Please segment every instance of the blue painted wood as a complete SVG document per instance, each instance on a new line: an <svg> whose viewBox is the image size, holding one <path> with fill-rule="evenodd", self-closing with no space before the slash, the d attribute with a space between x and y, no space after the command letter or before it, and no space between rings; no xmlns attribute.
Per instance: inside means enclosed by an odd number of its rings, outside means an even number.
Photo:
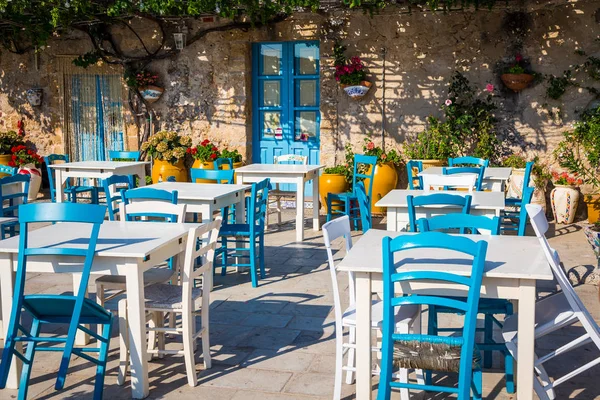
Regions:
<svg viewBox="0 0 600 400"><path fill-rule="evenodd" d="M103 189L106 194L106 204L107 204L109 220L114 221L115 217L119 213L119 209L117 206L122 200L122 196L121 192L132 188L131 176L118 175L114 175L101 181ZM116 186L112 191L114 194L111 197L111 186Z"/></svg>
<svg viewBox="0 0 600 400"><path fill-rule="evenodd" d="M422 161L413 160L409 160L406 165L406 167L409 189L412 190L423 190L423 181L421 176L413 177L413 171L416 167L419 173L423 171L423 165Z"/></svg>
<svg viewBox="0 0 600 400"><path fill-rule="evenodd" d="M28 202L28 196L30 179L30 175L22 174L8 176L0 179L0 204L2 208L2 217L17 217L19 206ZM18 221L0 224L0 235L1 239L14 236L17 232L16 228L18 225ZM15 184L21 184L19 186L22 190L8 194L8 192L13 191ZM7 186L11 186L11 190L8 190Z"/></svg>
<svg viewBox="0 0 600 400"><path fill-rule="evenodd" d="M475 185L475 191L481 191L482 187L485 170L485 165L480 167L452 167L448 168L443 166L442 171L443 175L449 175L465 173L470 173L477 174L477 179Z"/></svg>
<svg viewBox="0 0 600 400"><path fill-rule="evenodd" d="M171 192L153 188L142 187L132 190L121 191L121 196L122 202L126 205L133 201L161 201L174 204L178 204L178 191L175 190ZM143 213L139 212L133 213L127 213L127 221L140 221L147 217L156 219L157 218L165 222L177 223L177 216L172 214L164 213L159 210L149 213ZM147 220L151 222L153 220Z"/></svg>
<svg viewBox="0 0 600 400"><path fill-rule="evenodd" d="M448 165L452 167L452 166L456 166L477 165L487 167L489 166L489 160L484 159L471 156L463 156L465 157L448 158Z"/></svg>
<svg viewBox="0 0 600 400"><path fill-rule="evenodd" d="M212 170L195 168L190 168L190 174L191 180L194 184L199 179L203 179L208 180L212 183L234 184L234 169L224 170L216 169Z"/></svg>
<svg viewBox="0 0 600 400"><path fill-rule="evenodd" d="M217 158L214 162L214 169L219 169L219 170L223 169L223 165L228 165L229 169L232 170L233 170L233 159L229 158Z"/></svg>
<svg viewBox="0 0 600 400"><path fill-rule="evenodd" d="M524 174L523 184L521 188L521 194L523 194L526 188L530 186L531 176L532 169L535 164L534 160L526 163L526 166ZM513 207L521 207L522 198L514 198L506 197L506 206L508 207L512 206Z"/></svg>
<svg viewBox="0 0 600 400"><path fill-rule="evenodd" d="M9 166L7 165L0 165L0 173L5 174L12 175L10 176L18 174L17 173L18 168Z"/></svg>
<svg viewBox="0 0 600 400"><path fill-rule="evenodd" d="M98 204L98 188L93 186L77 185L73 185L69 178L64 189L64 193L67 195L67 201L77 203L78 195L83 193L90 192L91 194L91 202L94 204ZM49 167L58 161L69 163L69 155L51 154L44 157L49 181L51 199L52 203L56 201L55 179L54 170Z"/></svg>
<svg viewBox="0 0 600 400"><path fill-rule="evenodd" d="M365 186L363 181L357 183L356 190L357 199L359 206L360 215L363 233L365 233L372 228L371 202L371 199L367 196Z"/></svg>
<svg viewBox="0 0 600 400"><path fill-rule="evenodd" d="M417 196L416 197L411 195L407 196L407 205L409 217L410 231L412 232L416 232L417 225L416 216L416 207L423 207L431 205L445 205L462 207L462 214L469 214L472 200L472 195L466 195L464 196L445 193L435 193L433 194Z"/></svg>
<svg viewBox="0 0 600 400"><path fill-rule="evenodd" d="M501 231L516 231L519 236L524 236L528 219L528 215L526 211L525 205L530 204L532 199L535 188L533 187L525 187L522 193L521 201L517 204L506 204L518 208L517 212L503 210L501 215L502 219Z"/></svg>
<svg viewBox="0 0 600 400"><path fill-rule="evenodd" d="M476 242L464 237L459 237L437 232L428 232L409 236L402 236L392 239L388 237L383 239L383 307L381 372L377 400L389 400L392 388L409 388L457 393L459 400L469 399L472 387L475 399L481 399L481 376L478 368L473 369L473 357L477 317L477 308L487 248L487 243L483 241ZM392 376L394 342L402 340L446 344L460 347L461 351L458 381L458 388L444 386L420 385L395 382ZM464 326L459 335L454 337L427 335L395 334L394 308L405 304L444 305L457 308L465 313ZM473 257L471 276L466 277L444 272L426 271L403 272L401 267L397 268L394 260L396 253L415 249L446 249ZM394 286L398 282L424 281L422 280L432 280L463 285L468 292L466 301L453 300L433 295L405 296L396 296Z"/></svg>
<svg viewBox="0 0 600 400"><path fill-rule="evenodd" d="M85 296L100 228L106 212L106 207L100 205L65 203L39 203L24 205L19 208L20 228L21 233L19 242L18 265L16 275L14 297L0 369L0 388L5 388L13 356L20 358L24 363L19 390L19 399L26 399L35 353L41 351L62 351L63 353L55 386L55 390L61 390L64 386L71 357L74 353L96 364L96 379L93 399L98 400L102 399L105 372L113 315ZM43 294L29 295L24 294L28 260L33 257L47 255L84 258L81 280L76 296ZM28 242L28 224L43 222L50 223L63 222L73 222L89 224L91 228L87 248L73 248L57 246L42 248L31 247ZM39 337L41 324L55 324L59 323L68 324L68 332L66 337ZM101 344L100 348L74 348L75 337L78 329L83 330L97 339ZM21 324L21 318L23 311L29 312L33 320L31 329L27 331ZM99 335L79 325L88 323L103 325L103 334ZM28 342L26 354L22 356L15 348L16 342ZM42 342L63 344L63 346L42 347L37 345ZM89 356L90 352L99 354L97 358ZM19 331L23 332L25 336L19 336Z"/></svg>
<svg viewBox="0 0 600 400"><path fill-rule="evenodd" d="M140 157L140 151L122 151L113 150L109 151L109 161L120 160L135 161L139 161Z"/></svg>
<svg viewBox="0 0 600 400"><path fill-rule="evenodd" d="M268 193L270 186L270 181L268 178L252 185L251 192L251 196L246 198L247 216L246 223L238 224L224 223L221 227L219 234L220 242L220 246L215 253L215 266L221 266L221 275L225 276L227 267L230 266L250 268L250 273L253 287L258 287L259 271L260 273L260 279L264 279L265 275L264 266L264 239L265 223L268 204ZM239 256L250 259L247 263L230 263L228 259ZM236 247L230 248L229 243L233 243ZM220 263L217 262L219 255L221 259ZM230 237L234 240L229 241Z"/></svg>
<svg viewBox="0 0 600 400"><path fill-rule="evenodd" d="M418 219L419 232L438 231L444 231L458 229L462 230L469 229L467 233L478 234L481 229L489 230L491 235L498 235L500 232L500 221L499 217L490 218L486 216L481 216L466 214L447 214L425 218Z"/></svg>

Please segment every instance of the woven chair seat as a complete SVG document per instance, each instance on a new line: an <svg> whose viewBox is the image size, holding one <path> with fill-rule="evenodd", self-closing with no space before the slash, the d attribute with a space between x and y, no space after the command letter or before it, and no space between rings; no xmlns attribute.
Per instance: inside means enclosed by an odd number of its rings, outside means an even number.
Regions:
<svg viewBox="0 0 600 400"><path fill-rule="evenodd" d="M397 341L394 345L393 357L395 368L417 369L430 370L442 372L458 372L460 364L461 346L444 343L436 343L413 341ZM473 369L480 369L481 356L479 351L476 347L473 353Z"/></svg>

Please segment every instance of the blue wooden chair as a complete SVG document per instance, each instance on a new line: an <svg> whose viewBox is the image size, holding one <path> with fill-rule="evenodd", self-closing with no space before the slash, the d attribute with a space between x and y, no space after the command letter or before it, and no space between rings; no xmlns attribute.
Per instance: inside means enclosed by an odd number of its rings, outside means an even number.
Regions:
<svg viewBox="0 0 600 400"><path fill-rule="evenodd" d="M503 210L501 213L501 231L516 231L518 236L524 236L525 234L528 217L526 210L525 205L530 204L535 188L533 187L524 187L521 200L522 201L512 204L520 209L516 211L511 211Z"/></svg>
<svg viewBox="0 0 600 400"><path fill-rule="evenodd" d="M251 195L248 199L247 204L247 220L245 224L234 224L226 223L222 225L219 235L221 245L217 250L215 254L215 261L221 254L221 264L214 264L221 267L221 275L225 275L227 266L244 267L249 267L253 287L257 287L258 283L258 273L260 269L260 278L264 279L265 274L264 267L264 238L265 224L268 202L268 193L270 184L269 179L252 184ZM248 258L248 263L228 263L228 257L239 257ZM228 248L229 238L234 238L235 248ZM245 238L242 241L239 237ZM244 246L248 243L248 247Z"/></svg>
<svg viewBox="0 0 600 400"><path fill-rule="evenodd" d="M9 166L7 165L0 165L0 174L5 174L11 176L16 175L18 170L18 168Z"/></svg>
<svg viewBox="0 0 600 400"><path fill-rule="evenodd" d="M485 167L489 167L489 160L484 159L471 156L462 156L464 157L448 158L448 164L450 167L457 166L472 166L476 165Z"/></svg>
<svg viewBox="0 0 600 400"><path fill-rule="evenodd" d="M228 165L229 169L233 171L233 159L229 158L217 158L214 162L214 169L222 170L223 169L223 165Z"/></svg>
<svg viewBox="0 0 600 400"><path fill-rule="evenodd" d="M11 176L7 176L3 178L0 178L0 204L2 208L2 217L17 217L17 214L20 204L27 204L28 198L30 175L22 174ZM18 221L0 224L0 233L1 239L5 239L7 235L11 237L15 235ZM15 185L21 183L22 190L9 194L9 191L6 186L14 187Z"/></svg>
<svg viewBox="0 0 600 400"><path fill-rule="evenodd" d="M414 235L405 235L392 239L386 236L383 240L383 324L381 370L377 400L389 400L392 388L432 391L457 394L459 400L471 399L470 393L472 389L474 399L481 399L482 391L482 377L480 365L480 355L475 343L478 304L488 242L482 241L477 242L465 237L459 237L437 232L427 232ZM442 306L454 309L464 314L464 325L457 336L445 336L395 333L394 311L399 306L413 305ZM468 256L473 258L470 277L443 272L431 271L422 271L402 272L402 266L397 268L394 259L396 254L415 249L442 249ZM413 281L433 281L464 286L468 291L467 299L453 299L432 295L396 295L394 288L396 283L409 285ZM426 384L402 383L392 376L393 370L398 368L418 368L430 371L451 372L458 373L458 387Z"/></svg>
<svg viewBox="0 0 600 400"><path fill-rule="evenodd" d="M64 191L67 196L67 201L76 203L79 195L89 192L91 195L91 202L94 204L98 204L98 188L93 186L73 185L68 179ZM48 176L50 189L51 199L52 202L56 202L55 178L53 169L49 167L57 161L61 161L67 163L69 162L69 156L67 155L52 154L45 157L44 158L46 165Z"/></svg>
<svg viewBox="0 0 600 400"><path fill-rule="evenodd" d="M365 186L363 181L357 183L356 191L360 214L361 222L363 233L365 233L372 228L371 202L370 198L367 197Z"/></svg>
<svg viewBox="0 0 600 400"><path fill-rule="evenodd" d="M410 232L416 232L417 228L416 207L426 207L432 205L438 206L440 205L444 205L455 208L460 207L462 214L469 214L472 200L472 195L466 195L464 196L445 193L436 193L417 196L416 197L411 195L407 196L407 204L409 219Z"/></svg>
<svg viewBox="0 0 600 400"><path fill-rule="evenodd" d="M233 184L234 174L235 171L233 169L225 170L216 169L212 170L207 169L191 168L190 170L191 182L196 183L198 179L202 179L210 181L213 181L209 183L229 184Z"/></svg>
<svg viewBox="0 0 600 400"><path fill-rule="evenodd" d="M121 192L133 188L131 176L117 175L113 175L108 178L102 180L102 184L103 190L106 195L106 202L108 210L108 214L109 220L113 221L116 220L115 215L118 215L119 211L118 205L122 200L122 196Z"/></svg>
<svg viewBox="0 0 600 400"><path fill-rule="evenodd" d="M109 151L109 160L112 161L139 161L141 155L140 151Z"/></svg>
<svg viewBox="0 0 600 400"><path fill-rule="evenodd" d="M360 207L354 205L357 201L356 188L358 182L364 179L369 179L369 184L366 190L367 197L371 200L372 196L373 179L377 162L377 157L357 154L354 157L352 191L339 194L327 193L327 221L330 221L333 216L337 214L342 215L348 215L351 220L354 224L354 229L358 231L358 219L361 217L357 216ZM337 210L333 208L334 202L343 205L343 210ZM371 171L368 174L363 171Z"/></svg>
<svg viewBox="0 0 600 400"><path fill-rule="evenodd" d="M19 388L19 399L26 399L30 376L36 352L44 351L63 352L55 388L60 391L64 386L71 357L75 355L96 364L96 378L93 399L98 400L102 399L104 381L113 315L102 307L86 297L87 289L99 232L106 213L106 206L86 204L56 203L40 203L25 205L19 208L20 228L18 263L16 275L14 297L0 369L0 388L5 388L13 355L24 363ZM28 261L39 256L43 257L56 256L65 259L72 257L76 260L84 260L81 272L81 281L76 295L62 295L46 294L24 295ZM50 223L63 222L83 223L92 225L87 248L64 247L60 246L37 248L30 245L28 238L28 224L42 222ZM42 324L68 324L68 337L40 336ZM76 334L79 329L100 341L100 347L74 348ZM24 328L21 321L23 310L31 314L32 322L29 332ZM83 326L87 324L96 324L102 327L100 335ZM24 356L15 346L19 342L28 344ZM88 353L96 353L98 357L93 357ZM49 342L49 346L41 345ZM19 331L23 333L21 337Z"/></svg>
<svg viewBox="0 0 600 400"><path fill-rule="evenodd" d="M526 188L530 186L531 175L533 166L535 165L535 161L526 162L526 166L524 174L523 184L521 188L521 196L524 193ZM522 207L523 198L514 198L508 197L504 200L507 207Z"/></svg>
<svg viewBox="0 0 600 400"><path fill-rule="evenodd" d="M418 174L423 171L423 165L422 161L413 160L409 160L406 165L407 176L408 180L408 186L410 190L423 190L423 182L422 177L414 174L416 169Z"/></svg>
<svg viewBox="0 0 600 400"><path fill-rule="evenodd" d="M477 331L482 331L484 335L484 342L477 344L478 348L484 352L484 368L492 368L492 351L501 351L505 358L505 372L506 388L508 393L514 393L515 389L514 380L514 365L513 358L507 349L504 343L497 343L493 338L493 328L494 324L502 329L503 325L496 317L496 315L505 315L504 319L513 314L513 306L509 300L481 298L479 302L478 314L484 314L484 328L477 328ZM420 232L470 229L470 233L475 234L482 233L496 235L500 235L500 217L493 217L458 214L448 214L429 218L418 219ZM438 328L438 313L456 313L453 309L445 307L431 306L428 312L428 327L430 335L440 332L456 332L455 328Z"/></svg>
<svg viewBox="0 0 600 400"><path fill-rule="evenodd" d="M474 187L476 191L482 191L483 180L485 172L485 166L481 166L479 167L443 167L442 170L443 175L465 174L469 173L473 174L477 174L477 178L475 182L475 187Z"/></svg>

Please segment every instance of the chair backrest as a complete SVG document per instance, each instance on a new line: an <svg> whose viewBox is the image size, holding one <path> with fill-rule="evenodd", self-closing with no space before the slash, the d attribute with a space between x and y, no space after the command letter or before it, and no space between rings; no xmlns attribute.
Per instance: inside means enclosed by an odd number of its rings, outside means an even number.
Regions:
<svg viewBox="0 0 600 400"><path fill-rule="evenodd" d="M437 206L449 206L451 210L461 206L461 214L469 214L472 200L471 195L462 196L457 194L439 193L434 193L418 196L407 195L407 205L409 217L410 228L411 232L416 232L417 223L416 216L416 207Z"/></svg>
<svg viewBox="0 0 600 400"><path fill-rule="evenodd" d="M382 244L383 250L383 315L381 372L378 399L388 399L393 383L392 371L394 344L399 341L428 343L455 346L460 346L460 363L458 383L458 399L470 399L471 379L478 306L487 249L487 242L483 241L476 242L465 237L454 236L438 232L427 232L414 235L403 235L395 238L385 237ZM444 336L405 334L395 333L394 308L410 304L448 307L464 314L464 325L460 336ZM422 271L402 272L403 263L419 262L412 252L397 265L395 261L395 254L413 250L422 250L425 258L428 249L442 249L448 251L448 262L458 254L472 257L472 269L469 277L438 271ZM467 299L442 297L429 293L409 296L401 295L396 296L395 285L409 285L418 281L434 281L463 286L468 290Z"/></svg>
<svg viewBox="0 0 600 400"><path fill-rule="evenodd" d="M331 243L342 236L345 242L345 249L347 254L352 247L352 241L349 218L347 215L345 215L326 223L322 226L324 242L326 247L332 285L334 302L334 309L336 324L336 328L341 330L342 313L340 295L337 279L337 271L332 250ZM350 305L355 305L355 295L354 274L349 271L349 287ZM339 328L338 325L339 320Z"/></svg>
<svg viewBox="0 0 600 400"><path fill-rule="evenodd" d="M177 204L178 200L178 191L176 190L170 191L159 189L145 187L141 187L134 190L127 190L122 192L122 201L127 204L134 201L143 200L152 200L165 202L169 202L173 204Z"/></svg>
<svg viewBox="0 0 600 400"><path fill-rule="evenodd" d="M358 200L361 221L363 233L367 232L372 226L371 203L371 199L367 196L365 186L363 181L357 183L357 187L355 192Z"/></svg>
<svg viewBox="0 0 600 400"><path fill-rule="evenodd" d="M108 178L102 180L102 186L106 195L106 200L108 211L109 220L114 221L115 219L115 215L119 213L118 205L122 200L122 194L121 192L132 188L131 185L131 180L129 176L121 175L113 175Z"/></svg>
<svg viewBox="0 0 600 400"><path fill-rule="evenodd" d="M454 175L447 175L427 174L422 176L423 180L423 190L427 191L443 189L447 187L458 188L462 188L466 189L470 192L472 192L478 176L476 174Z"/></svg>
<svg viewBox="0 0 600 400"><path fill-rule="evenodd" d="M545 235L548 230L548 222L541 206L537 204L528 204L523 207L527 210L531 223L543 249L547 260L552 270L553 274L560 286L562 291L573 311L575 311L582 324L588 333L595 333L591 337L597 346L600 347L600 328L583 303L573 288L561 265L560 258L557 251L550 246Z"/></svg>
<svg viewBox="0 0 600 400"><path fill-rule="evenodd" d="M468 174L474 174L477 176L474 187L476 191L482 191L483 180L485 172L485 166L481 166L479 167L452 167L448 168L443 166L442 171L443 175Z"/></svg>
<svg viewBox="0 0 600 400"><path fill-rule="evenodd" d="M182 291L182 302L183 314L191 315L194 310L192 310L192 290L195 286L195 280L202 275L202 282L203 296L208 296L212 289L213 267L213 263L219 231L222 223L222 219L218 218L209 223L203 224L196 228L192 228L189 230L181 281ZM199 260L199 266L197 260Z"/></svg>
<svg viewBox="0 0 600 400"><path fill-rule="evenodd" d="M9 166L7 165L0 165L0 173L5 174L7 174L11 176L14 175L18 174L17 173L18 168Z"/></svg>
<svg viewBox="0 0 600 400"><path fill-rule="evenodd" d="M44 157L44 160L46 165L49 183L50 192L51 196L51 201L55 203L55 179L54 170L49 167L57 162L55 161L60 161L65 163L69 163L69 156L60 154L51 154Z"/></svg>
<svg viewBox="0 0 600 400"><path fill-rule="evenodd" d="M489 160L471 156L462 156L464 157L448 158L448 166L473 165L477 165L487 167L489 166Z"/></svg>
<svg viewBox="0 0 600 400"><path fill-rule="evenodd" d="M214 162L214 169L217 170L223 169L222 166L227 164L230 170L233 169L233 159L229 158L217 158Z"/></svg>
<svg viewBox="0 0 600 400"><path fill-rule="evenodd" d="M139 161L141 155L140 151L109 151L109 160L112 161L118 160L121 161Z"/></svg>
<svg viewBox="0 0 600 400"><path fill-rule="evenodd" d="M412 190L418 190L423 188L423 184L422 177L416 174L423 172L423 165L422 161L413 160L409 160L406 165L406 167L409 189Z"/></svg>
<svg viewBox="0 0 600 400"><path fill-rule="evenodd" d="M0 205L2 208L2 216L7 217L16 217L20 204L27 204L30 179L30 175L26 174L17 174L17 175L0 178ZM14 186L18 186L19 188L15 193ZM14 189L8 189L9 186Z"/></svg>
<svg viewBox="0 0 600 400"><path fill-rule="evenodd" d="M126 190L121 192L122 202L119 212L121 221L133 221L141 219L156 218L169 222L184 222L185 218L185 207L171 207L178 204L178 192L175 190L171 192L164 190L143 187L132 190ZM139 204L138 206L125 208L135 204Z"/></svg>
<svg viewBox="0 0 600 400"><path fill-rule="evenodd" d="M518 236L524 236L525 234L527 222L528 214L525 206L531 203L532 197L536 187L532 187L528 186L530 187L525 187L522 194L521 205L519 213L519 225L517 230Z"/></svg>
<svg viewBox="0 0 600 400"><path fill-rule="evenodd" d="M215 183L224 184L234 184L234 169L224 170L215 169L213 170L205 169L191 168L190 171L191 180L194 184L199 179L209 180Z"/></svg>
<svg viewBox="0 0 600 400"><path fill-rule="evenodd" d="M366 185L366 191L368 199L372 198L372 192L375 170L377 163L377 156L370 156L359 154L355 154L354 157L353 176L352 191L354 192L357 186L357 182L367 178L369 181L368 188Z"/></svg>
<svg viewBox="0 0 600 400"><path fill-rule="evenodd" d="M254 234L255 231L264 229L268 203L268 193L270 185L270 181L268 178L252 184L251 191L251 195L247 203L248 207L247 214L248 219L247 221L250 226L251 234Z"/></svg>
<svg viewBox="0 0 600 400"><path fill-rule="evenodd" d="M523 183L522 192L522 194L525 188L530 186L531 175L533 167L534 167L535 163L534 161L530 161L526 163L526 167L525 169Z"/></svg>
<svg viewBox="0 0 600 400"><path fill-rule="evenodd" d="M453 214L435 216L428 218L422 218L418 220L419 232L438 231L445 231L458 229L462 233L468 228L472 234L500 235L500 221L499 217L490 218L486 216L465 214Z"/></svg>
<svg viewBox="0 0 600 400"><path fill-rule="evenodd" d="M288 154L286 155L274 156L274 164L277 164L285 162L286 163L290 163L306 165L308 164L308 158L309 157L295 154Z"/></svg>

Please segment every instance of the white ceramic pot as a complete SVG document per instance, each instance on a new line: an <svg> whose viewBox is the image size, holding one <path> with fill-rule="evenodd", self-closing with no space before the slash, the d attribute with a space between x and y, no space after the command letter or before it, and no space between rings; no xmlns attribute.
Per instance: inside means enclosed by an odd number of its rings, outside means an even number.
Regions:
<svg viewBox="0 0 600 400"><path fill-rule="evenodd" d="M156 102L160 98L164 91L164 89L157 86L149 85L147 86L141 87L140 86L139 91L144 100L150 103L152 103Z"/></svg>
<svg viewBox="0 0 600 400"><path fill-rule="evenodd" d="M28 103L32 106L40 106L42 102L43 93L43 89L39 88L34 88L26 91L26 95Z"/></svg>
<svg viewBox="0 0 600 400"><path fill-rule="evenodd" d="M42 180L41 170L33 164L26 164L18 169L18 174L25 174L30 175L30 179L28 197L28 201L32 201L36 199L39 192L41 186Z"/></svg>
<svg viewBox="0 0 600 400"><path fill-rule="evenodd" d="M366 95L370 88L372 84L368 81L364 81L357 85L342 85L343 90L345 91L347 95L356 100L360 99Z"/></svg>
<svg viewBox="0 0 600 400"><path fill-rule="evenodd" d="M575 186L557 185L552 191L550 196L551 200L551 204L556 223L565 224L569 224L573 223L580 195L579 191Z"/></svg>
<svg viewBox="0 0 600 400"><path fill-rule="evenodd" d="M507 195L508 198L522 198L522 192L524 177L525 169L520 169L514 168L512 172L508 182ZM531 202L531 203L540 205L546 213L546 205L545 190L543 189L535 188ZM530 185L536 180L536 176L533 174L531 174L530 179Z"/></svg>

